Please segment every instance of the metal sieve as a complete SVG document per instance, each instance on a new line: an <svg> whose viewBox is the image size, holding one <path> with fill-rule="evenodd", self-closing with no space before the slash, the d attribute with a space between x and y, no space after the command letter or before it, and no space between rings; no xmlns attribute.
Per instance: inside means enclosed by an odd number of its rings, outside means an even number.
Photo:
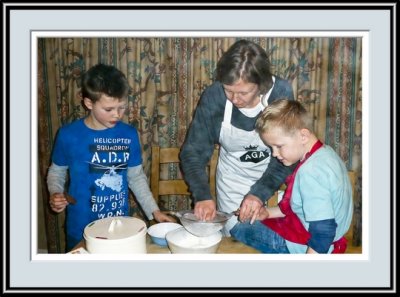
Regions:
<svg viewBox="0 0 400 297"><path fill-rule="evenodd" d="M230 214L218 211L214 219L209 221L203 221L198 219L194 214L193 210L184 210L186 211L181 211L174 213L179 219L185 229L191 233L196 236L202 237L209 236L221 230L225 225L227 221L231 218L233 214Z"/></svg>

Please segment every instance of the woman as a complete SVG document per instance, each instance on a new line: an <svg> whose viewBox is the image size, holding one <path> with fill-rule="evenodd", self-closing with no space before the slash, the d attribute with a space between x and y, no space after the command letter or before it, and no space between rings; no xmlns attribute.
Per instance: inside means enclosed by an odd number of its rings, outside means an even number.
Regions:
<svg viewBox="0 0 400 297"><path fill-rule="evenodd" d="M236 211L240 206L239 221L255 225L253 229L257 237L259 226L261 231L265 228L259 222L255 221L261 208L267 199L271 197L294 168L283 166L276 158L272 157L270 148L263 143L255 129L255 122L265 106L279 98L285 97L294 100L293 91L289 82L272 75L269 68L270 64L267 54L258 44L245 40L239 40L224 53L217 65L215 82L204 90L194 116L180 154L182 169L195 201L194 211L196 216L204 220L210 220L215 216L217 207L211 195L205 168L212 154L215 144L220 145L220 152L217 170L217 198L218 210L226 212ZM223 232L225 236L230 236L230 231L238 221L237 217L233 216L226 225ZM253 247L257 248L259 244L255 238ZM239 223L236 227L241 228Z"/></svg>

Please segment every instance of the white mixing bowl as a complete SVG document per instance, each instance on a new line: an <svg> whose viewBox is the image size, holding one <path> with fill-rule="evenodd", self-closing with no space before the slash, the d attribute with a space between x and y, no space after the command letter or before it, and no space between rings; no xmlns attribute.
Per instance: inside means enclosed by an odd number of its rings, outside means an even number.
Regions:
<svg viewBox="0 0 400 297"><path fill-rule="evenodd" d="M168 232L166 236L167 243L169 248L172 253L180 253L193 254L197 253L201 254L208 253L216 253L217 250L222 239L222 235L221 232L217 232L212 234L212 235L200 237L194 235L189 232L183 227L182 227L175 230Z"/></svg>

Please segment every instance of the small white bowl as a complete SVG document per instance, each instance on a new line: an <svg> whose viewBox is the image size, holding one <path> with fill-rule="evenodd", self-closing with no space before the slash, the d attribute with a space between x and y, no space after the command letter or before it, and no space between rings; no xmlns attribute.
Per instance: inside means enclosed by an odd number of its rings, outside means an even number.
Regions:
<svg viewBox="0 0 400 297"><path fill-rule="evenodd" d="M147 232L151 238L154 243L161 246L167 246L166 235L169 232L177 229L183 227L180 224L171 222L164 222L162 223L158 223L153 225L148 228Z"/></svg>
<svg viewBox="0 0 400 297"><path fill-rule="evenodd" d="M211 235L202 237L196 236L187 231L184 227L182 227L170 232L166 236L167 243L171 253L176 253L193 254L197 253L201 254L216 253L222 239L222 233L219 231Z"/></svg>

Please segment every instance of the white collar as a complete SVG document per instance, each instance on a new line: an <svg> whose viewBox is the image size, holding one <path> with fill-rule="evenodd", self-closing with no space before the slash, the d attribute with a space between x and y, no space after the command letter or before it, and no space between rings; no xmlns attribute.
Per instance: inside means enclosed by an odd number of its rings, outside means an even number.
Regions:
<svg viewBox="0 0 400 297"><path fill-rule="evenodd" d="M261 100L255 107L249 108L239 108L239 111L246 116L251 118L257 116L264 108L261 102Z"/></svg>
<svg viewBox="0 0 400 297"><path fill-rule="evenodd" d="M275 76L272 76L273 84L269 91L265 95L261 95L261 101L263 105L264 109L267 105L268 107L268 100L273 88L274 88L275 82Z"/></svg>

